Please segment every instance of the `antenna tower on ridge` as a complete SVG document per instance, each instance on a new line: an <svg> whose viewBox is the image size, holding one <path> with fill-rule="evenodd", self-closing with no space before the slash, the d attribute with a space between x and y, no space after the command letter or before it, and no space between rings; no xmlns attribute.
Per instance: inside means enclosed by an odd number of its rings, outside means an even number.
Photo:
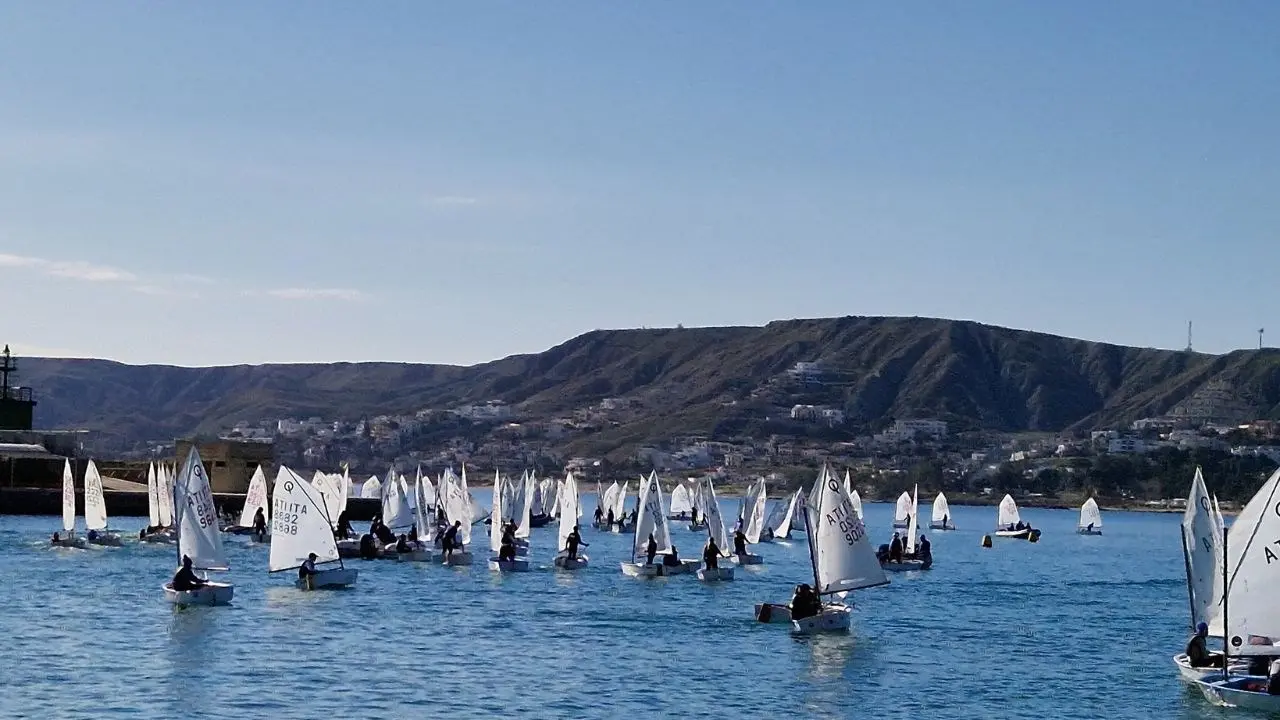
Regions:
<svg viewBox="0 0 1280 720"><path fill-rule="evenodd" d="M1186 351L1191 353L1193 349L1192 342L1192 321L1188 321L1187 330L1187 342Z"/></svg>

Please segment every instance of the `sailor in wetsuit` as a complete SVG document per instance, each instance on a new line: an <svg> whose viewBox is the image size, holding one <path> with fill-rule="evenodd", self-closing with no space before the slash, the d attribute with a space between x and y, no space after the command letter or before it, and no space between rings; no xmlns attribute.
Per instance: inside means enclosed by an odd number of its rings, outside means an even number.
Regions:
<svg viewBox="0 0 1280 720"><path fill-rule="evenodd" d="M579 526L575 525L573 529L566 539L566 545L567 555L569 559L576 559L579 546L589 546L589 544L582 541L579 530Z"/></svg>
<svg viewBox="0 0 1280 720"><path fill-rule="evenodd" d="M173 590L180 592L194 590L204 586L208 582L196 576L192 567L192 559L188 556L184 555L182 559L182 565L173 578L171 584Z"/></svg>

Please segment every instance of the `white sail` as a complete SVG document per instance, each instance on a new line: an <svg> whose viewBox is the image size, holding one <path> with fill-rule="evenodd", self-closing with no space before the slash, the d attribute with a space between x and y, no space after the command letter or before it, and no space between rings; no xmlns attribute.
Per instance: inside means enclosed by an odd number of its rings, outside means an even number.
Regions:
<svg viewBox="0 0 1280 720"><path fill-rule="evenodd" d="M496 470L492 495L491 512L491 520L489 528L490 544L491 551L498 552L501 548L501 539L503 528L507 521L508 517L504 511L504 503L503 496L506 491L504 487L505 483Z"/></svg>
<svg viewBox="0 0 1280 720"><path fill-rule="evenodd" d="M1083 504L1080 509L1079 528L1091 528L1098 529L1102 527L1102 520L1099 507L1094 498L1090 497Z"/></svg>
<svg viewBox="0 0 1280 720"><path fill-rule="evenodd" d="M898 498L896 503L894 519L894 524L905 524L909 516L913 511L911 496L904 491Z"/></svg>
<svg viewBox="0 0 1280 720"><path fill-rule="evenodd" d="M382 507L382 523L394 531L405 530L413 525L413 515L408 499L408 488L407 481L402 475L392 479L390 472L387 481L383 486Z"/></svg>
<svg viewBox="0 0 1280 720"><path fill-rule="evenodd" d="M693 505L689 491L684 483L678 483L673 489L670 495L670 509L669 514L674 515L686 514L691 513L693 509Z"/></svg>
<svg viewBox="0 0 1280 720"><path fill-rule="evenodd" d="M824 467L808 499L807 518L817 589L820 594L836 593L889 584L869 540L863 522L854 512L849 494L838 479Z"/></svg>
<svg viewBox="0 0 1280 720"><path fill-rule="evenodd" d="M108 525L108 520L101 476L93 460L89 460L85 474L85 520L87 529L98 531L106 529Z"/></svg>
<svg viewBox="0 0 1280 720"><path fill-rule="evenodd" d="M521 505L517 519L517 526L514 534L516 538L528 540L530 534L531 519L533 512L535 496L538 486L536 479L531 474L524 480Z"/></svg>
<svg viewBox="0 0 1280 720"><path fill-rule="evenodd" d="M360 493L360 497L364 499L377 499L381 498L382 492L382 483L380 479L375 476L371 476L361 487Z"/></svg>
<svg viewBox="0 0 1280 720"><path fill-rule="evenodd" d="M450 527L457 522L461 523L458 534L463 545L469 545L471 540L472 514L472 509L469 498L469 494L464 487L461 480L450 471L447 474L440 490L442 494L443 505L447 521Z"/></svg>
<svg viewBox="0 0 1280 720"><path fill-rule="evenodd" d="M803 491L797 490L778 506L777 518L770 525L774 538L786 538L790 534L793 523L803 522L801 514L803 502Z"/></svg>
<svg viewBox="0 0 1280 720"><path fill-rule="evenodd" d="M160 525L159 502L159 491L155 463L151 462L148 467L147 482L148 510L148 527L155 527Z"/></svg>
<svg viewBox="0 0 1280 720"><path fill-rule="evenodd" d="M1215 522L1213 509L1201 471L1198 466L1194 475L1181 525L1191 606L1192 626L1202 622L1211 623L1216 615L1221 591L1222 532Z"/></svg>
<svg viewBox="0 0 1280 720"><path fill-rule="evenodd" d="M853 489L850 494L850 499L855 512L859 518L863 518L863 507L861 498L856 489Z"/></svg>
<svg viewBox="0 0 1280 720"><path fill-rule="evenodd" d="M62 517L64 530L69 533L74 532L76 525L76 511L74 477L69 460L64 460L64 467L62 479Z"/></svg>
<svg viewBox="0 0 1280 720"><path fill-rule="evenodd" d="M415 500L414 519L417 536L421 542L429 542L434 535L433 528L433 516L427 494L431 486L430 480L419 473L418 480L414 487ZM432 496L434 491L430 490Z"/></svg>
<svg viewBox="0 0 1280 720"><path fill-rule="evenodd" d="M754 496L750 499L745 525L743 532L749 544L755 544L759 542L765 526L765 511L767 504L767 491L764 479L760 479L754 488Z"/></svg>
<svg viewBox="0 0 1280 720"><path fill-rule="evenodd" d="M702 489L702 496L703 510L707 525L708 535L714 539L722 554L728 555L732 547L730 540L715 493L711 479L706 477Z"/></svg>
<svg viewBox="0 0 1280 720"><path fill-rule="evenodd" d="M1230 637L1239 637L1243 644L1237 651L1241 654L1249 654L1249 635L1280 638L1280 556L1280 470L1278 468L1257 492L1236 518L1226 536L1227 588L1226 612ZM1266 646L1256 654L1272 654L1276 649Z"/></svg>
<svg viewBox="0 0 1280 720"><path fill-rule="evenodd" d="M490 514L480 505L470 491L468 486L466 474L466 467L464 463L458 483L466 503L467 513L470 518L470 522L463 520L464 527L476 523L482 520ZM468 543L471 535L469 528L466 533Z"/></svg>
<svg viewBox="0 0 1280 720"><path fill-rule="evenodd" d="M159 525L170 528L174 522L173 487L172 477L166 465L162 462L157 469L157 508Z"/></svg>
<svg viewBox="0 0 1280 720"><path fill-rule="evenodd" d="M258 509L263 509L265 518L269 524L270 518L266 476L260 464L255 470L248 488L238 524L242 527L252 527L254 518Z"/></svg>
<svg viewBox="0 0 1280 720"><path fill-rule="evenodd" d="M939 492L932 505L931 522L936 523L942 523L945 519L950 525L950 516L949 505L947 499L943 493Z"/></svg>
<svg viewBox="0 0 1280 720"><path fill-rule="evenodd" d="M916 549L916 535L918 528L918 484L913 490L913 494L911 499L912 505L910 510L905 547L906 554L910 555L915 553Z"/></svg>
<svg viewBox="0 0 1280 720"><path fill-rule="evenodd" d="M558 541L557 548L558 552L566 552L568 546L567 539L578 522L579 508L579 500L576 480L570 471L559 489L558 499L559 507Z"/></svg>
<svg viewBox="0 0 1280 720"><path fill-rule="evenodd" d="M337 546L332 533L332 522L325 498L316 488L285 466L280 466L272 491L271 536L269 560L269 570L273 572L298 568L307 558L309 553L316 553L319 564L339 559Z"/></svg>
<svg viewBox="0 0 1280 720"><path fill-rule="evenodd" d="M1021 522L1018 507L1011 495L1006 494L1001 501L998 511L998 525L999 529L1006 529Z"/></svg>
<svg viewBox="0 0 1280 720"><path fill-rule="evenodd" d="M177 550L180 560L183 556L191 558L194 568L202 570L227 570L229 565L222 543L216 508L206 471L193 443L185 462L174 481L177 536Z"/></svg>
<svg viewBox="0 0 1280 720"><path fill-rule="evenodd" d="M657 553L670 553L671 543L668 522L663 513L661 489L654 474L642 479L637 500L637 518L633 543L633 557L647 556L648 538L651 533L657 546Z"/></svg>

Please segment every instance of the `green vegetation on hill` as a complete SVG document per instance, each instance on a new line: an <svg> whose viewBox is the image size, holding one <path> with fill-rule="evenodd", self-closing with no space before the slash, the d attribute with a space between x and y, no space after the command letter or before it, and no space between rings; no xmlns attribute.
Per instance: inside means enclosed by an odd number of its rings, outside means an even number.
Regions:
<svg viewBox="0 0 1280 720"><path fill-rule="evenodd" d="M777 430L786 408L801 401L845 410L851 422L837 431L789 428L834 440L882 427L895 418L934 417L949 420L954 428L1011 431L1086 430L1164 413L1211 380L1223 380L1247 397L1259 417L1276 417L1280 404L1280 351L1240 351L1221 356L1117 346L959 321L918 318L848 317L774 322L762 327L593 331L541 353L515 356L470 367L392 363L272 365L199 368L125 365L102 360L30 359L24 362L22 381L36 389L41 427L87 428L118 444L220 430L239 420L314 416L348 419L499 400L514 406L525 421L562 416L610 397L630 401L631 411L595 431L566 438L566 451L601 452L658 441L679 434L768 434ZM811 382L795 381L786 371L800 361L821 363L822 373Z"/></svg>

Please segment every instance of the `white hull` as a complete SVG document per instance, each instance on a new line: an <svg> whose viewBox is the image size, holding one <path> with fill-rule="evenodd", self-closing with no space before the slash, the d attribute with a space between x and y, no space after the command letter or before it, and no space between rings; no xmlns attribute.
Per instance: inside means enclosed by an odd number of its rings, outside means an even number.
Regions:
<svg viewBox="0 0 1280 720"><path fill-rule="evenodd" d="M755 606L755 618L758 622L773 624L790 624L792 621L791 610L789 606L784 604L764 603L757 603Z"/></svg>
<svg viewBox="0 0 1280 720"><path fill-rule="evenodd" d="M490 570L502 572L528 572L530 568L530 564L528 560L523 558L518 558L514 560L499 561L496 556L490 558L488 563Z"/></svg>
<svg viewBox="0 0 1280 720"><path fill-rule="evenodd" d="M108 532L99 532L94 539L87 539L89 544L106 547L122 547L123 543L119 535Z"/></svg>
<svg viewBox="0 0 1280 720"><path fill-rule="evenodd" d="M690 523L688 529L692 532L701 532L706 530L707 526L705 522L701 522L696 524Z"/></svg>
<svg viewBox="0 0 1280 720"><path fill-rule="evenodd" d="M733 568L728 567L711 570L701 569L697 570L696 575L699 580L705 582L733 581L734 577L734 573Z"/></svg>
<svg viewBox="0 0 1280 720"><path fill-rule="evenodd" d="M931 522L929 526L930 529L935 530L952 531L956 530L955 526L949 523L945 525L941 522Z"/></svg>
<svg viewBox="0 0 1280 720"><path fill-rule="evenodd" d="M434 556L431 550L424 549L422 550L416 550L405 553L396 553L397 560L401 562L433 562Z"/></svg>
<svg viewBox="0 0 1280 720"><path fill-rule="evenodd" d="M852 608L842 604L835 603L822 606L822 610L818 615L792 621L792 632L801 635L810 635L831 632L846 632L851 624Z"/></svg>
<svg viewBox="0 0 1280 720"><path fill-rule="evenodd" d="M340 557L346 559L360 558L360 541L357 539L344 539L336 541Z"/></svg>
<svg viewBox="0 0 1280 720"><path fill-rule="evenodd" d="M927 570L933 566L933 561L926 566L922 560L903 560L899 562L881 562L881 567L888 573L904 573L911 570Z"/></svg>
<svg viewBox="0 0 1280 720"><path fill-rule="evenodd" d="M1209 702L1218 706L1241 708L1271 715L1280 714L1280 695L1271 695L1266 692L1266 678L1233 678L1226 680L1200 681L1195 684ZM1246 685L1256 687L1257 690L1244 689Z"/></svg>
<svg viewBox="0 0 1280 720"><path fill-rule="evenodd" d="M996 537L1001 537L1015 539L1020 539L1025 540L1029 538L1031 531L1030 529L1024 529L1022 530L998 530L994 533Z"/></svg>
<svg viewBox="0 0 1280 720"><path fill-rule="evenodd" d="M646 578L672 576L688 574L694 571L698 563L691 561L683 561L677 566L670 566L659 563L650 564L622 562L621 566L623 574L629 577L641 577Z"/></svg>
<svg viewBox="0 0 1280 720"><path fill-rule="evenodd" d="M140 537L139 541L144 543L159 544L174 544L176 541L176 536L168 530L145 535Z"/></svg>
<svg viewBox="0 0 1280 720"><path fill-rule="evenodd" d="M589 557L582 555L578 555L575 559L570 559L565 555L560 555L555 558L554 563L555 567L566 570L574 570L587 567L589 563Z"/></svg>
<svg viewBox="0 0 1280 720"><path fill-rule="evenodd" d="M1078 528L1077 533L1079 535L1095 535L1099 536L1103 534L1101 529L1096 529L1090 530L1086 528Z"/></svg>
<svg viewBox="0 0 1280 720"><path fill-rule="evenodd" d="M180 606L214 606L231 604L234 594L234 585L225 583L210 582L204 586L190 591L177 591L173 589L171 583L165 583L162 587L166 601L172 604Z"/></svg>
<svg viewBox="0 0 1280 720"><path fill-rule="evenodd" d="M301 590L309 590L330 589L348 587L355 585L358 577L358 570L354 568L335 568L321 570L306 578L298 578L294 585Z"/></svg>
<svg viewBox="0 0 1280 720"><path fill-rule="evenodd" d="M454 550L450 556L441 555L441 561L443 565L454 567L465 567L473 564L473 558L470 552L459 550Z"/></svg>
<svg viewBox="0 0 1280 720"><path fill-rule="evenodd" d="M1212 667L1195 668L1191 666L1187 655L1183 653L1175 655L1173 659L1181 680L1190 684L1220 678L1222 674L1221 669ZM1247 664L1231 663L1232 676L1246 675L1248 668Z"/></svg>
<svg viewBox="0 0 1280 720"><path fill-rule="evenodd" d="M731 557L731 561L743 566L752 565L759 565L763 564L764 560L762 556L749 553L745 553L743 554L736 554Z"/></svg>
<svg viewBox="0 0 1280 720"><path fill-rule="evenodd" d="M246 536L251 536L255 534L254 529L250 526L244 526L234 525L223 529L222 532L226 534ZM264 533L266 537L270 537L270 529L268 525L267 531Z"/></svg>

